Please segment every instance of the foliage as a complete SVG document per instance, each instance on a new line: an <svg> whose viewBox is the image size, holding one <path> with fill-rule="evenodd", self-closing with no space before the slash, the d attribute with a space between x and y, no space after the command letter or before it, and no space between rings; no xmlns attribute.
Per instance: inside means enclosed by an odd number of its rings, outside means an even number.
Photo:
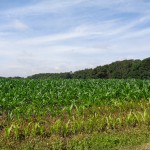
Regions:
<svg viewBox="0 0 150 150"><path fill-rule="evenodd" d="M74 78L72 79L100 79L98 78L105 79L127 79L131 78L138 79L150 79L150 57L140 61L142 60L129 60L117 61L110 64L109 65L99 66L93 69L90 69L80 70L73 73L72 72L60 73L46 73L33 75L28 77L28 78L35 79L49 79L49 78L53 79L57 78L68 79Z"/></svg>
<svg viewBox="0 0 150 150"><path fill-rule="evenodd" d="M0 79L0 147L6 147L6 145L14 146L18 143L29 141L34 141L34 139L39 139L42 141L50 139L46 148L53 149L76 149L84 147L87 149L94 148L94 144L101 148L98 144L100 141L107 145L107 149L115 148L115 138L112 137L113 142L108 142L109 138L109 132L117 132L126 129L134 128L143 126L149 129L150 123L150 80L136 80L132 79L128 80L121 80L115 79L111 80L93 79L81 80L75 79L67 80L63 79L43 80L19 79ZM96 133L97 134L87 139L83 139L80 142L80 135L90 136ZM108 132L107 136L97 136L98 134L102 135L106 132ZM118 142L122 141L122 138L116 137ZM56 142L50 142L54 136ZM77 140L73 139L77 136Z"/></svg>

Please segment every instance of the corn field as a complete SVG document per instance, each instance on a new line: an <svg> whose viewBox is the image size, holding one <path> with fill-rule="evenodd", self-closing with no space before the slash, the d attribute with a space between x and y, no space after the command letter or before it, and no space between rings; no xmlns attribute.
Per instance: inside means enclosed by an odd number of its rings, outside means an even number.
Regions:
<svg viewBox="0 0 150 150"><path fill-rule="evenodd" d="M150 80L74 80L37 80L23 79L19 80L15 79L0 79L0 137L2 143L20 142L37 137L44 139L56 136L59 139L71 138L80 134L90 134L95 132L102 133L111 130L121 130L125 128L133 128L137 126L150 126ZM51 149L63 149L64 143L61 142L49 143ZM65 143L65 145L69 148L69 144Z"/></svg>

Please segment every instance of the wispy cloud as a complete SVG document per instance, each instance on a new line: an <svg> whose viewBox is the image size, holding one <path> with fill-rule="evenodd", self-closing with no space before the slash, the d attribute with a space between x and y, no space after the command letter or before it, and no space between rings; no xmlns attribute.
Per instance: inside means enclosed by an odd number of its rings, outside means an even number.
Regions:
<svg viewBox="0 0 150 150"><path fill-rule="evenodd" d="M12 25L12 27L13 27L18 30L26 30L30 28L24 23L19 20L15 20Z"/></svg>
<svg viewBox="0 0 150 150"><path fill-rule="evenodd" d="M59 12L68 8L78 4L84 1L82 0L71 1L69 0L64 1L58 0L50 0L52 1L46 0L42 0L44 1L39 1L38 3L34 3L28 6L22 6L18 8L13 8L2 12L1 15L12 16L29 15L38 15L42 13L61 13Z"/></svg>
<svg viewBox="0 0 150 150"><path fill-rule="evenodd" d="M42 0L44 1L36 0L32 0L24 5L20 3L16 6L15 4L16 0L14 0L14 5L8 8L6 3L4 8L0 10L0 76L17 76L15 75L24 76L31 75L35 73L46 72L56 72L73 71L105 64L116 60L129 59L137 59L147 57L150 55L149 45L150 35L150 3L143 0L114 0L116 1L108 0L103 1L97 0L93 1L89 0L78 0L74 1L66 0Z"/></svg>

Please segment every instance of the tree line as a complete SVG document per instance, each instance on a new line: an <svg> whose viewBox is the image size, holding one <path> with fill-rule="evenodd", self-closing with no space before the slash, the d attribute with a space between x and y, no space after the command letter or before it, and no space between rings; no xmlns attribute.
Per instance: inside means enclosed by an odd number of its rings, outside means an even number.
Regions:
<svg viewBox="0 0 150 150"><path fill-rule="evenodd" d="M143 60L129 60L117 61L107 65L101 66L99 66L93 69L86 69L73 72L57 73L44 73L36 74L28 77L26 78L35 79L128 79L132 78L137 79L150 79L150 57Z"/></svg>

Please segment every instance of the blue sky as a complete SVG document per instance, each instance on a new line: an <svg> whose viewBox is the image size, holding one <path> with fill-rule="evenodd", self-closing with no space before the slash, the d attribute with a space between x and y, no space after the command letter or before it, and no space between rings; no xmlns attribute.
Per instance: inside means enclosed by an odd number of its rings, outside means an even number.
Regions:
<svg viewBox="0 0 150 150"><path fill-rule="evenodd" d="M0 76L20 76L24 77L38 73L51 72L60 72L73 71L88 68L93 68L100 65L108 64L117 60L132 59L143 59L150 56L150 0L12 0L1 0L0 5Z"/></svg>

